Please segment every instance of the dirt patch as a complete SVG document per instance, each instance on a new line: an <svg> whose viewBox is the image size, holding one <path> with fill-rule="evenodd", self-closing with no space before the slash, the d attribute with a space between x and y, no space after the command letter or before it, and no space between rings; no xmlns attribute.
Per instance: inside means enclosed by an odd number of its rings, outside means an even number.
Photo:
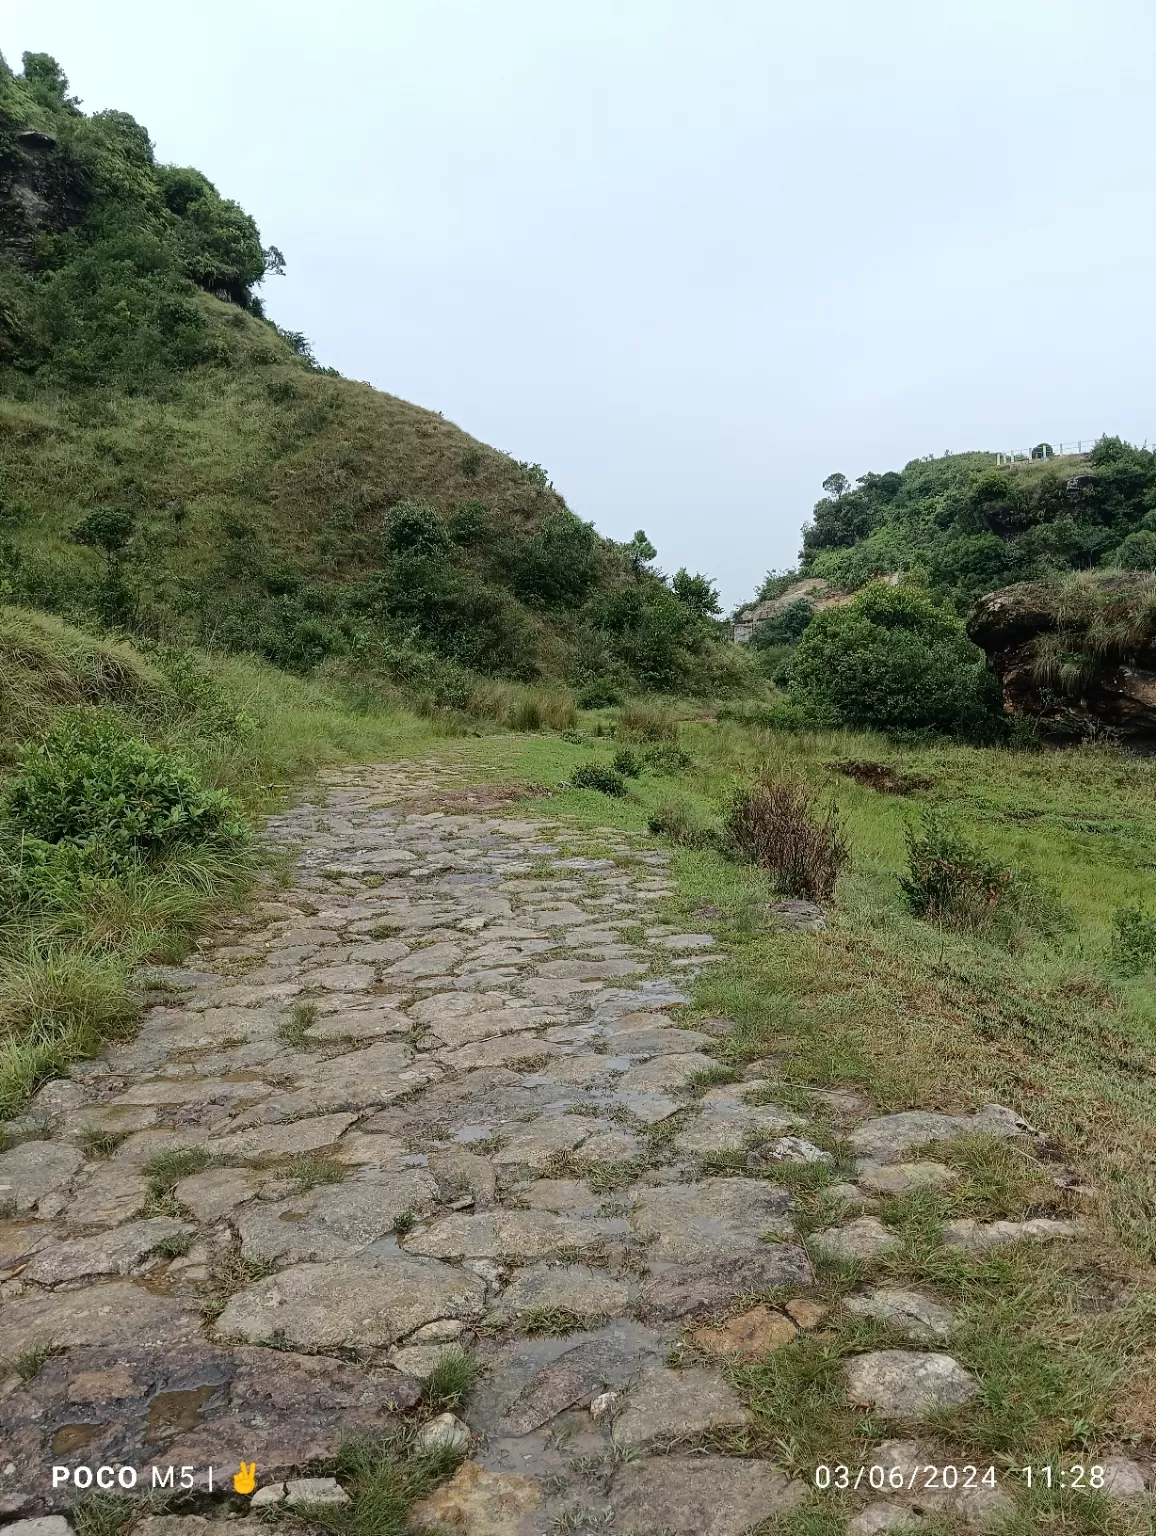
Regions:
<svg viewBox="0 0 1156 1536"><path fill-rule="evenodd" d="M931 787L932 781L928 778L905 774L889 765L869 760L850 760L831 764L837 771L868 787L887 794L905 795Z"/></svg>
<svg viewBox="0 0 1156 1536"><path fill-rule="evenodd" d="M442 811L454 813L500 811L520 801L549 793L544 787L524 782L510 782L477 785L468 788L439 791L432 794L419 791L412 796L405 796L403 802L410 812L423 813Z"/></svg>

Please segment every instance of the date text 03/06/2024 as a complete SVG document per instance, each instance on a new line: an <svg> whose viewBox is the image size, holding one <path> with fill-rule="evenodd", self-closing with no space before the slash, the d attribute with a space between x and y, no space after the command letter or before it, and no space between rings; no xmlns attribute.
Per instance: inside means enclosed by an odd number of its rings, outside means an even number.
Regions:
<svg viewBox="0 0 1156 1536"><path fill-rule="evenodd" d="M820 1464L814 1469L813 1482L818 1489L849 1490L867 1487L877 1491L947 1491L971 1488L993 1488L998 1485L995 1466L957 1465L920 1465L913 1468L890 1465L864 1465ZM1105 1488L1107 1469L1097 1464L1060 1466L1041 1464L1007 1469L1007 1474L1021 1479L1027 1487L1059 1488L1080 1491L1098 1492Z"/></svg>

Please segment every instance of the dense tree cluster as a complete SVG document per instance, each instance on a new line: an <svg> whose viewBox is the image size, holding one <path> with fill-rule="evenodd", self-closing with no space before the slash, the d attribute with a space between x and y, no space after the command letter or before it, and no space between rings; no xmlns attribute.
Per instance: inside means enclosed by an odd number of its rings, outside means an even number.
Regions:
<svg viewBox="0 0 1156 1536"><path fill-rule="evenodd" d="M1083 460L1040 460L1014 466L997 466L995 454L970 453L910 462L903 471L864 475L852 486L841 474L829 477L804 533L800 573L825 577L851 591L875 577L901 571L918 573L930 591L963 614L981 594L1014 582L1101 567L1156 570L1156 451L1132 446L1116 437L1104 437Z"/></svg>
<svg viewBox="0 0 1156 1536"><path fill-rule="evenodd" d="M82 113L59 66L48 55L27 53L20 76L0 62L0 363L49 372L67 383L96 384L115 376L139 382L212 359L212 343L205 317L191 290L198 287L242 308L259 308L253 292L269 268L284 263L278 251L265 252L254 220L195 169L158 165L147 131L126 112Z"/></svg>

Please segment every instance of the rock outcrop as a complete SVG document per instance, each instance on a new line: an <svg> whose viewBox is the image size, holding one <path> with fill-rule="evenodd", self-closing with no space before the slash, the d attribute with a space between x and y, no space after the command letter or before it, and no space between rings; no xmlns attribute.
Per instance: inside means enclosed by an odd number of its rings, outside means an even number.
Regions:
<svg viewBox="0 0 1156 1536"><path fill-rule="evenodd" d="M1038 720L1051 736L1070 739L1106 737L1139 742L1156 740L1156 574L1113 571L1090 573L1062 580L1019 583L982 597L968 620L968 634L987 654L988 666L1002 681L1005 712Z"/></svg>
<svg viewBox="0 0 1156 1536"><path fill-rule="evenodd" d="M850 602L854 594L838 591L822 578L813 577L800 579L788 587L778 596L755 604L741 611L736 617L733 627L733 640L739 644L746 643L760 626L780 616L787 608L801 600L807 601L815 612Z"/></svg>

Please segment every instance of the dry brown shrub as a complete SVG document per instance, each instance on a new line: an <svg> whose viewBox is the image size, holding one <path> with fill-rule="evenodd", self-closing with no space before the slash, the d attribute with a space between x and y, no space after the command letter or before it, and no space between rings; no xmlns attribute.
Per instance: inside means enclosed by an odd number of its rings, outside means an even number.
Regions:
<svg viewBox="0 0 1156 1536"><path fill-rule="evenodd" d="M798 780L765 778L736 793L727 821L727 834L732 847L743 857L767 870L780 893L817 902L831 900L838 879L851 863L851 850L840 813L833 802L821 807L811 792Z"/></svg>

